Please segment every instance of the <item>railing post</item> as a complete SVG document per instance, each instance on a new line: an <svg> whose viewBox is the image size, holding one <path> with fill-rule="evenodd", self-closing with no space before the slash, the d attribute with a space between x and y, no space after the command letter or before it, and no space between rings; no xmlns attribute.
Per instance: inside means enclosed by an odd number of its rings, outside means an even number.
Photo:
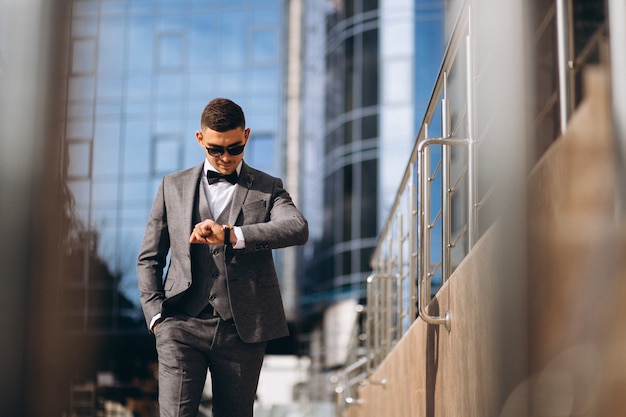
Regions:
<svg viewBox="0 0 626 417"><path fill-rule="evenodd" d="M450 261L451 257L451 195L452 191L450 185L450 165L451 161L450 148L446 145L442 145L442 246L442 285L451 274L451 265ZM448 138L451 136L451 131L450 104L447 98L447 84L448 74L444 71L443 78L443 97L441 105L442 107L442 138Z"/></svg>
<svg viewBox="0 0 626 417"><path fill-rule="evenodd" d="M403 293L403 271L404 267L403 252L404 235L403 230L403 217L400 211L397 216L397 252L398 250L397 263L396 296L396 316L395 339L399 340L403 333L403 318L404 314Z"/></svg>
<svg viewBox="0 0 626 417"><path fill-rule="evenodd" d="M466 72L467 76L466 81L467 103L468 137L469 141L468 146L468 251L474 246L478 239L478 212L477 195L476 172L476 148L477 146L474 129L474 90L473 85L474 81L473 66L473 57L471 31L471 10L469 10L469 29L466 38Z"/></svg>
<svg viewBox="0 0 626 417"><path fill-rule="evenodd" d="M411 163L409 170L411 180L408 185L409 203L410 222L409 229L409 252L410 256L408 277L409 281L410 294L409 311L410 322L412 323L417 316L416 312L417 296L417 281L418 277L417 270L417 244L416 233L415 233L418 222L417 199L415 193L415 186L413 180L415 173L414 163Z"/></svg>
<svg viewBox="0 0 626 417"><path fill-rule="evenodd" d="M610 39L611 73L613 120L614 133L618 150L620 163L618 169L618 178L620 178L617 185L618 189L618 213L622 216L626 216L626 80L624 76L626 73L626 46L623 41L626 37L626 27L624 23L626 20L626 2L623 0L608 0L608 12Z"/></svg>
<svg viewBox="0 0 626 417"><path fill-rule="evenodd" d="M569 22L570 22L570 0L556 0L557 47L558 63L558 78L559 90L560 112L560 124L561 134L565 132L568 121L570 117L572 104L571 95L571 82L570 77L571 57L570 51L571 47Z"/></svg>
<svg viewBox="0 0 626 417"><path fill-rule="evenodd" d="M430 281L430 270L429 265L431 257L430 244L430 219L431 215L430 208L431 194L430 187L431 175L430 156L429 147L425 147L423 151L421 162L423 167L421 184L422 188L421 196L422 206L422 216L423 218L421 230L422 236L421 255L423 268L422 281L423 292L429 300L432 295Z"/></svg>
<svg viewBox="0 0 626 417"><path fill-rule="evenodd" d="M394 264L393 257L393 240L392 238L393 234L390 234L388 242L388 262L386 274L384 275L383 288L384 286L383 300L385 307L385 316L384 334L385 342L384 340L385 349L384 351L385 357L391 350L393 342L392 336L393 328L393 308L392 297L393 291L391 278L393 275L393 268Z"/></svg>

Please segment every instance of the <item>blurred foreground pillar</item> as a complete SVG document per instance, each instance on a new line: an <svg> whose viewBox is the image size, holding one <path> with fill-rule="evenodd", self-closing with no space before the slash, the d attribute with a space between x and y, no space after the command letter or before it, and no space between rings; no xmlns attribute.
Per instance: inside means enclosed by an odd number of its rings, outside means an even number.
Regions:
<svg viewBox="0 0 626 417"><path fill-rule="evenodd" d="M3 417L24 416L60 416L69 394L63 381L66 368L56 306L64 301L59 298L57 286L63 225L63 212L60 156L62 115L59 110L60 70L66 59L60 42L65 36L65 0L0 0L0 266L0 339L0 413Z"/></svg>
<svg viewBox="0 0 626 417"><path fill-rule="evenodd" d="M538 163L530 176L529 199L529 251L530 325L529 378L520 394L529 400L527 410L514 416L622 416L626 410L623 390L626 386L625 329L624 325L626 297L624 250L626 245L624 221L615 211L620 168L616 166L615 145L612 129L609 76L605 66L587 68L585 75L585 97L573 115L563 136L554 143Z"/></svg>

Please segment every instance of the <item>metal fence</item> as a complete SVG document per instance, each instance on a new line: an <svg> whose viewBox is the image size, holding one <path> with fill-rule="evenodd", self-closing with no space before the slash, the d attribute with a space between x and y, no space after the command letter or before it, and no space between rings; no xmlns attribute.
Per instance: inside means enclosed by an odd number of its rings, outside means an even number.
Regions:
<svg viewBox="0 0 626 417"><path fill-rule="evenodd" d="M475 74L477 55L473 50L476 45L476 36L472 34L472 1L465 0L456 21L407 167L371 261L372 274L367 278L367 303L362 347L366 353L343 369L342 389L346 405L359 403L356 387L366 384L386 384L385 380L373 380L372 375L418 317L432 325L443 325L449 331L454 324L448 311L429 311L429 304L433 296L451 275L493 220L480 211L490 202L496 181L478 179L476 162L483 146L489 146L489 126L474 127L476 94L481 74ZM556 6L549 11L545 20L557 26L556 53L558 61L558 83L555 92L560 128L564 129L579 93L573 90L573 80L578 76L580 69L601 46L606 34L606 26L601 26L587 41L587 46L575 57L566 43L572 35L572 23L567 0L556 0ZM537 117L541 117L543 111L539 107Z"/></svg>

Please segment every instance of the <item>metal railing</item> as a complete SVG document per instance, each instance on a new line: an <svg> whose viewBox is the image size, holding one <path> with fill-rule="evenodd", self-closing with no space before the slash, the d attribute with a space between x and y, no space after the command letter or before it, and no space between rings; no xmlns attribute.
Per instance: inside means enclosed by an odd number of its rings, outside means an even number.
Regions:
<svg viewBox="0 0 626 417"><path fill-rule="evenodd" d="M450 316L435 317L428 315L428 307L432 294L431 286L434 277L442 285L469 249L470 235L476 228L469 220L476 219L473 187L470 183L473 153L468 151L473 145L471 137L459 139L454 137L460 133L466 134L471 130L472 84L469 24L469 1L466 1L458 18L448 46L413 150L387 221L379 237L379 243L372 257L371 265L373 272L367 279L367 299L365 329L366 355L344 368L341 389L346 405L360 404L353 387L365 384L386 385L386 379L372 380L372 374L407 331L418 315L429 323L443 324L450 330ZM465 100L450 100L449 95L450 78L457 95L465 96ZM434 139L429 136L429 129L438 124L438 113L441 118L440 130ZM455 248L462 248L463 252L455 263L452 256ZM454 154L451 148L464 144L462 153ZM456 61L461 49L467 59ZM453 121L451 109L457 117Z"/></svg>
<svg viewBox="0 0 626 417"><path fill-rule="evenodd" d="M367 318L365 326L366 355L344 369L345 403L349 405L361 403L354 391L355 385L387 383L384 377L377 381L371 379L374 372L418 317L431 325L444 325L448 332L453 324L452 313L429 311L433 294L432 281L437 278L442 286L479 238L479 213L492 195L493 183L479 194L476 163L478 151L488 135L483 131L475 138L474 113L474 93L477 85L473 62L470 0L465 0L456 22L407 167L371 261L372 273L367 280ZM540 28L553 23L556 27L558 66L558 91L546 102L559 104L560 128L564 129L576 104L576 92L572 83L579 70L602 45L607 31L605 23L587 41L585 48L575 57L571 47L571 17L569 0L557 0Z"/></svg>
<svg viewBox="0 0 626 417"><path fill-rule="evenodd" d="M368 349L371 369L375 369L408 329L418 315L428 322L450 326L449 316L431 317L427 312L432 292L432 280L437 278L441 286L459 263L453 260L453 250L462 246L461 260L467 252L472 241L470 236L475 230L476 208L473 183L472 142L472 72L470 43L470 8L467 0L460 13L449 43L411 156L388 220L381 233L379 243L372 258L373 273L368 280ZM375 289L372 283L378 281L385 286L383 291ZM454 154L452 148L464 145L462 151ZM456 59L464 54L466 60ZM438 129L433 138L429 134ZM467 137L457 138L459 134Z"/></svg>
<svg viewBox="0 0 626 417"><path fill-rule="evenodd" d="M536 50L548 30L555 29L556 35L554 39L557 57L556 62L557 66L556 70L557 82L553 89L542 103L542 108L537 111L534 123L537 129L546 119L550 119L554 114L558 114L558 133L563 134L567 126L572 113L582 97L581 87L576 81L582 76L581 71L588 64L595 61L605 53L604 49L608 34L608 23L605 22L597 27L595 31L585 42L584 49L575 52L574 21L572 0L555 0L553 4L546 12L536 31L532 44ZM612 32L619 30L619 26L612 28ZM616 35L615 39L622 39Z"/></svg>

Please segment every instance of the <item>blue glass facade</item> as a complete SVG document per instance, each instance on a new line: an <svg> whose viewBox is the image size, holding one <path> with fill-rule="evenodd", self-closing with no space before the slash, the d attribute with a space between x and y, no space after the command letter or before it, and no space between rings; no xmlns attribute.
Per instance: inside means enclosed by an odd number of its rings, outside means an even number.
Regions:
<svg viewBox="0 0 626 417"><path fill-rule="evenodd" d="M445 46L444 31L444 5L442 0L415 0L415 50L414 54L415 104L415 125L419 126L424 116L434 85L435 80L442 60Z"/></svg>
<svg viewBox="0 0 626 417"><path fill-rule="evenodd" d="M243 106L252 135L244 158L250 165L278 176L283 173L283 104L285 5L282 0L175 1L161 0L73 0L71 10L71 26L67 79L65 146L67 183L74 200L75 232L88 251L76 250L79 265L65 271L66 287L76 301L67 308L67 321L75 331L118 332L143 327L138 301L135 263L152 200L162 176L171 172L201 163L204 155L194 139L202 110L209 100L218 96L231 98Z"/></svg>

